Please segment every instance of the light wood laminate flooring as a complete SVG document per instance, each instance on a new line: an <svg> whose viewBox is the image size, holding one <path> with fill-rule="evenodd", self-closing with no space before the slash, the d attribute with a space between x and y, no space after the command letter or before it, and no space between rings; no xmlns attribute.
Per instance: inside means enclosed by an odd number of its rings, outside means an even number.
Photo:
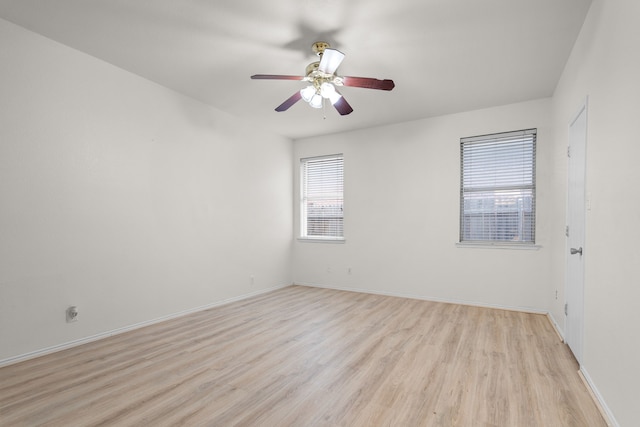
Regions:
<svg viewBox="0 0 640 427"><path fill-rule="evenodd" d="M0 426L322 426L602 426L606 425L577 372L578 364L543 315L334 290L292 286L252 298L192 314L0 369Z"/></svg>

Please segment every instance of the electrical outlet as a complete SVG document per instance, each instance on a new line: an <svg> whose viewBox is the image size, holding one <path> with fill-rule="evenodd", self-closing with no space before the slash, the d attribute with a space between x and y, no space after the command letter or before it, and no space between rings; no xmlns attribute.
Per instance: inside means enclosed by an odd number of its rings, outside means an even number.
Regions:
<svg viewBox="0 0 640 427"><path fill-rule="evenodd" d="M78 314L77 307L75 306L71 306L66 309L66 322L68 323L77 321Z"/></svg>

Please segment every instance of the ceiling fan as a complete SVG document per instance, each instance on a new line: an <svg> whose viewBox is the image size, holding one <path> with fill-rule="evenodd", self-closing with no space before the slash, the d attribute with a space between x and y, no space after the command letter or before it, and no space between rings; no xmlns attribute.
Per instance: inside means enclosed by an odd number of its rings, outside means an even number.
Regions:
<svg viewBox="0 0 640 427"><path fill-rule="evenodd" d="M258 74L251 76L252 79L295 80L311 83L301 90L295 93L274 109L279 112L285 111L301 99L308 103L312 108L322 108L325 99L329 100L336 109L340 115L348 115L354 110L335 87L340 86L357 87L390 91L395 87L394 81L387 79L382 80L373 78L362 77L340 76L336 75L336 70L346 55L341 52L331 48L327 42L315 42L312 46L312 50L320 57L320 61L313 62L307 66L305 76Z"/></svg>

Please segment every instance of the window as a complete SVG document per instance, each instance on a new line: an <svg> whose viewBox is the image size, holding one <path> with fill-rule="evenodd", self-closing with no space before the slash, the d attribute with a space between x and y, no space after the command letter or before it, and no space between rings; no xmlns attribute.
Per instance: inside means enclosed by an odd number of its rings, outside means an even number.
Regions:
<svg viewBox="0 0 640 427"><path fill-rule="evenodd" d="M343 208L343 184L344 180L343 167L343 155L336 155L301 159L300 175L301 187L301 238L332 240L342 240L344 215Z"/></svg>
<svg viewBox="0 0 640 427"><path fill-rule="evenodd" d="M461 139L460 238L460 243L510 244L529 245L535 244L535 177L536 129L465 138Z"/></svg>

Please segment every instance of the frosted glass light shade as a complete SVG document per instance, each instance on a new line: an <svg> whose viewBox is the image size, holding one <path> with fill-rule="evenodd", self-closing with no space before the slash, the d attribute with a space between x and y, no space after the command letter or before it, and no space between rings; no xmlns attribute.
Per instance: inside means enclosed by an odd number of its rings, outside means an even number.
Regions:
<svg viewBox="0 0 640 427"><path fill-rule="evenodd" d="M309 102L309 105L314 108L321 108L323 99L321 95L315 94L311 99Z"/></svg>
<svg viewBox="0 0 640 427"><path fill-rule="evenodd" d="M333 84L326 82L320 86L320 93L323 98L331 99L332 95L336 93L336 90Z"/></svg>
<svg viewBox="0 0 640 427"><path fill-rule="evenodd" d="M310 102L316 93L315 87L312 85L310 85L300 90L301 98L306 102Z"/></svg>

